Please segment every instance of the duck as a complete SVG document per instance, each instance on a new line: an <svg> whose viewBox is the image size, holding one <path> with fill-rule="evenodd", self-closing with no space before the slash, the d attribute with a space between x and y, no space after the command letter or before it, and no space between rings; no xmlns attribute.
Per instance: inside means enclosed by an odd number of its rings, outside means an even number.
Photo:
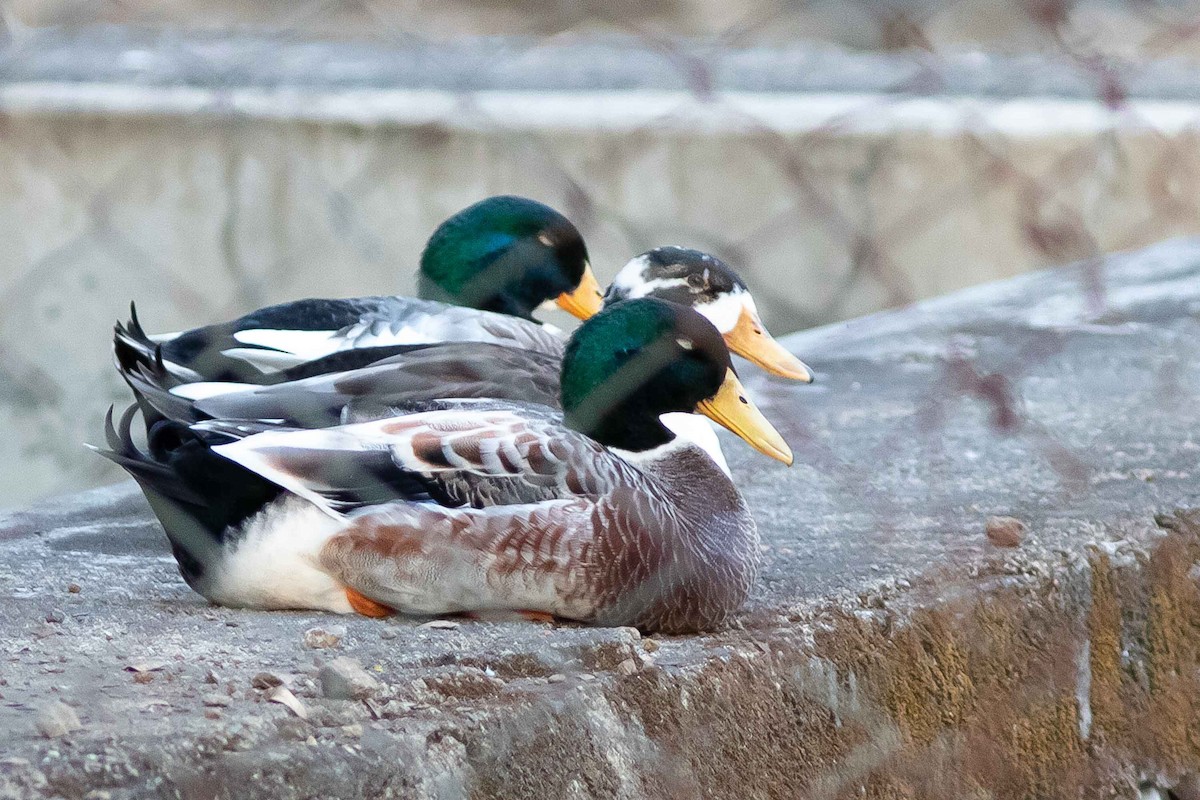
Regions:
<svg viewBox="0 0 1200 800"><path fill-rule="evenodd" d="M279 371L271 377L245 381L208 380L191 383L179 380L177 370L169 366L160 349L132 351L116 342L117 368L124 379L146 396L160 403L162 413L176 413L191 419L193 410L220 416L236 415L264 399L271 406L284 397L299 397L303 391L332 399L377 399L379 403L412 401L421 397L484 397L522 399L550 405L556 401L561 345L543 346L542 342L509 340L502 342L440 340L436 342L345 350ZM742 278L721 259L697 250L672 246L655 248L630 260L619 272L603 298L603 308L630 299L653 297L690 306L716 326L730 349L771 373L806 383L813 381L812 371L772 337L761 320L753 297ZM177 396L178 400L162 395L165 391ZM279 416L279 411L264 412L269 416ZM263 386L280 386L276 389L259 389ZM235 393L251 397L230 398ZM337 421L326 413L324 420Z"/></svg>
<svg viewBox="0 0 1200 800"><path fill-rule="evenodd" d="M564 339L558 331L525 318L414 298L391 297L354 300L303 300L259 310L231 322L174 334L151 336L144 332L132 303L130 322L114 326L114 353L118 370L123 373L142 366L154 371L154 362L160 359L172 385L213 382L267 385L368 366L419 344L455 341L488 342L561 356ZM807 383L813 380L811 369L769 335L746 283L730 266L716 256L694 249L671 246L655 248L633 258L622 268L600 301L601 307L636 297L657 297L692 306L719 328L731 350L774 375ZM594 277L588 265L578 291L554 301L566 305L581 319L591 315ZM281 331L278 326L314 325L310 322L280 322L286 318L358 320L337 331ZM420 275L424 294L433 294L425 265L432 260L426 250ZM375 303L373 312L355 311L356 303ZM319 343L307 349L298 342L310 339ZM441 238L436 231L430 242Z"/></svg>
<svg viewBox="0 0 1200 800"><path fill-rule="evenodd" d="M754 298L744 280L731 266L717 256L695 249L677 246L662 246L646 251L627 262L617 274L604 295L603 304L609 306L624 300L646 297L654 297L692 307L716 327L730 350L773 375L805 383L813 382L812 370L771 336L761 318Z"/></svg>
<svg viewBox="0 0 1200 800"><path fill-rule="evenodd" d="M141 403L152 409L151 414L189 423L215 419L268 420L273 424L309 428L324 428L442 407L447 400L476 399L519 401L560 409L560 359L541 352L488 343L451 342L414 346L366 367L262 386L227 383L186 384L173 389L160 363L155 370L140 366L122 375ZM707 454L726 474L731 474L721 444L711 422L699 414L677 414L671 426L676 434L687 438Z"/></svg>
<svg viewBox="0 0 1200 800"><path fill-rule="evenodd" d="M604 626L629 625L648 632L686 633L717 628L741 607L758 575L759 534L744 499L728 476L697 446L671 429L677 416L700 412L763 453L790 466L791 451L741 386L722 334L695 309L655 298L637 298L615 304L583 322L567 342L560 368L560 409L523 401L456 399L436 401L436 407L328 428L294 428L271 420L211 419L190 423L163 417L151 420L144 450L130 434L136 403L114 425L110 408L105 455L136 479L166 531L185 582L215 604L259 609L310 609L370 616L423 615L511 610Z"/></svg>
<svg viewBox="0 0 1200 800"><path fill-rule="evenodd" d="M485 198L453 215L434 230L420 256L417 297L381 296L339 299L310 298L264 307L231 321L168 334L147 335L132 304L129 321L115 326L114 343L118 360L152 360L160 347L164 366L181 382L222 381L273 382L278 371L347 351L371 347L377 359L391 346L446 340L498 342L550 351L561 350L562 338L535 320L534 311L554 304L582 320L600 310L603 295L589 262L586 246L578 229L564 216L547 205L528 198L506 195Z"/></svg>
<svg viewBox="0 0 1200 800"><path fill-rule="evenodd" d="M125 380L162 414L191 422L214 418L268 418L304 427L325 427L417 407L425 399L478 398L521 400L558 407L560 351L483 342L443 342L385 348L388 355L363 367L354 368L360 357L374 358L374 348L342 352L280 372L278 381L262 385L228 382L176 383L160 357L151 362L119 359L118 368ZM727 346L773 374L811 383L811 370L770 336L760 317L753 297L742 278L719 257L693 249L672 246L655 248L630 260L619 272L603 298L605 308L629 299L653 297L690 306L717 327ZM728 474L727 462L713 426L705 419L678 420L677 431L693 440Z"/></svg>

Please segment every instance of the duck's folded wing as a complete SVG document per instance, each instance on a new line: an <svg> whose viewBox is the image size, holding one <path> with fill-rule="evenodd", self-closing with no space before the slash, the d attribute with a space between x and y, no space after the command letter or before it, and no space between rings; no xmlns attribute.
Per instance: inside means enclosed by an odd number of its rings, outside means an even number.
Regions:
<svg viewBox="0 0 1200 800"><path fill-rule="evenodd" d="M270 419L307 427L327 427L343 423L348 407L394 408L433 398L491 398L557 406L559 401L559 367L556 357L532 351L485 343L456 343L414 347L369 367L262 387L246 384L200 382L169 388L152 386L155 376L145 369L126 377L157 405L169 405L173 410L183 398L199 413L187 418L244 419ZM168 415L178 417L178 412L163 410ZM162 391L167 391L171 397L162 398Z"/></svg>
<svg viewBox="0 0 1200 800"><path fill-rule="evenodd" d="M398 297L380 298L381 302L354 325L337 333L354 348L442 342L486 342L529 350L553 356L561 356L565 342L552 329L534 322L507 315L446 304L435 301Z"/></svg>
<svg viewBox="0 0 1200 800"><path fill-rule="evenodd" d="M225 362L240 362L267 376L347 350L445 342L490 342L559 356L564 346L558 336L537 323L508 316L419 299L399 297L374 297L343 300L304 300L261 309L231 323L192 330L161 342L168 361L215 378L229 372L246 380L255 374Z"/></svg>
<svg viewBox="0 0 1200 800"><path fill-rule="evenodd" d="M389 503L351 514L346 528L326 544L320 555L323 567L364 596L405 612L434 614L493 609L525 609L578 619L592 619L596 609L596 572L591 555L596 502L580 498L482 509L451 509L429 504Z"/></svg>
<svg viewBox="0 0 1200 800"><path fill-rule="evenodd" d="M536 407L504 409L490 402L484 411L465 401L460 407L319 430L268 431L214 448L217 452L334 514L389 498L434 502L442 506L479 508L577 498L595 498L621 486L636 485L642 478L640 471L590 439L565 427L551 410L534 411ZM226 433L232 424L214 421L199 425Z"/></svg>

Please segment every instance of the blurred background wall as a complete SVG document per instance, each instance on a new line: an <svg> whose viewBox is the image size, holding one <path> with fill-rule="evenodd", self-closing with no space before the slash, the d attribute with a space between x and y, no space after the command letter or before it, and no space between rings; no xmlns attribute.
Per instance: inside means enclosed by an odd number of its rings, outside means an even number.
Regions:
<svg viewBox="0 0 1200 800"><path fill-rule="evenodd" d="M108 364L110 326L134 299L149 330L166 331L226 318L270 302L303 296L409 292L422 243L439 220L487 194L510 192L535 196L565 211L583 230L602 281L638 251L667 242L712 250L743 271L776 333L831 322L1051 264L1080 261L1080 290L1103 315L1103 275L1091 267L1100 254L1200 230L1200 72L1200 3L1048 0L745 3L729 0L414 2L299 0L289 3L12 0L4 6L0 90L0 507L116 479L117 473L81 445L101 438L103 412L127 397Z"/></svg>

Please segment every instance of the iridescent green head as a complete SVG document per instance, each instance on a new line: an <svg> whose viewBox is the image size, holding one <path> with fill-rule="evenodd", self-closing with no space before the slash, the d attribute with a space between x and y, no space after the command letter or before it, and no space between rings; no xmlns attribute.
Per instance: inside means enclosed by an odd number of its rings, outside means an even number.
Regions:
<svg viewBox="0 0 1200 800"><path fill-rule="evenodd" d="M658 299L644 298L618 303L587 320L574 333L565 350L561 375L561 398L566 424L605 445L640 453L670 442L674 436L659 418L664 414L678 412L700 412L725 426L763 452L791 464L791 454L783 440L749 400L732 367L729 351L716 328L692 308Z"/></svg>
<svg viewBox="0 0 1200 800"><path fill-rule="evenodd" d="M440 224L428 241L420 262L419 292L422 297L533 320L532 311L551 300L582 319L600 310L601 290L590 269L586 247L580 233L570 221L550 207L530 199L513 196L493 196L468 207Z"/></svg>

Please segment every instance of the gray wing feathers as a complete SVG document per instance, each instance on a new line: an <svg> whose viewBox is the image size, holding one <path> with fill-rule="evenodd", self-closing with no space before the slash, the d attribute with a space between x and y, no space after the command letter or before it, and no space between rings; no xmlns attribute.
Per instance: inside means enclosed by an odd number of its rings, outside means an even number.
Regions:
<svg viewBox="0 0 1200 800"><path fill-rule="evenodd" d="M520 400L557 407L559 400L558 364L554 356L487 343L456 343L428 346L391 357L364 368L197 399L194 406L209 417L231 419L280 419L311 427L326 427L343 421L345 409L353 404L383 407L398 407L428 399L459 398L492 398L504 400Z"/></svg>
<svg viewBox="0 0 1200 800"><path fill-rule="evenodd" d="M639 470L584 436L565 427L551 411L520 413L486 404L491 410L479 410L462 400L459 407L319 430L270 431L214 448L222 455L336 514L336 509L324 498L337 493L327 469L314 474L314 465L336 463L348 481L364 473L383 486L408 487L404 474L420 476L432 500L446 506L496 507L559 499L593 499L620 487L645 481ZM380 455L387 453L392 466L382 469Z"/></svg>
<svg viewBox="0 0 1200 800"><path fill-rule="evenodd" d="M435 301L398 297L381 298L374 307L364 312L357 323L337 332L337 337L345 340L344 347L374 346L391 343L403 344L429 342L484 342L521 348L549 355L561 356L564 344L560 338L537 323L505 315L450 305Z"/></svg>

